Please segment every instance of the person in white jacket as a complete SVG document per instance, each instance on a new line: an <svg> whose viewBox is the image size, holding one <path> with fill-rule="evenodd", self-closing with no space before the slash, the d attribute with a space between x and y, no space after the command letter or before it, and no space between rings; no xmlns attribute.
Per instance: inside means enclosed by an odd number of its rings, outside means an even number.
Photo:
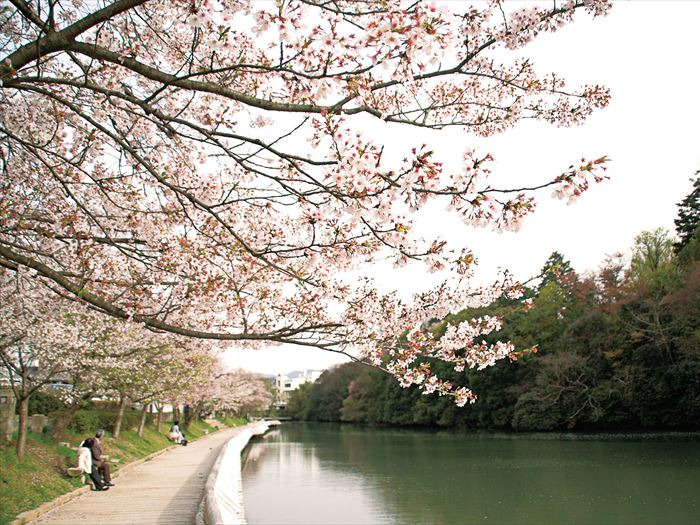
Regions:
<svg viewBox="0 0 700 525"><path fill-rule="evenodd" d="M85 473L89 474L95 488L95 490L100 491L108 490L110 488L104 484L98 472L97 468L93 468L92 448L94 444L94 438L88 438L83 441L77 451L78 458L78 467L82 469Z"/></svg>
<svg viewBox="0 0 700 525"><path fill-rule="evenodd" d="M179 426L179 421L175 420L170 430L169 437L175 441L175 443L185 446L187 445L187 441L184 435Z"/></svg>

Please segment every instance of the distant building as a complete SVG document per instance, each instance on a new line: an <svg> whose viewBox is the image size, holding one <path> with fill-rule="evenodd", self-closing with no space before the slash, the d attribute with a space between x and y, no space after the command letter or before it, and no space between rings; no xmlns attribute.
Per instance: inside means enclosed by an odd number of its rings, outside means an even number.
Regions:
<svg viewBox="0 0 700 525"><path fill-rule="evenodd" d="M275 381L275 386L277 394L275 404L276 408L281 408L285 407L289 400L290 393L299 388L302 384L315 382L319 378L323 371L321 370L311 370L308 369L300 371L295 371L285 374L278 374Z"/></svg>

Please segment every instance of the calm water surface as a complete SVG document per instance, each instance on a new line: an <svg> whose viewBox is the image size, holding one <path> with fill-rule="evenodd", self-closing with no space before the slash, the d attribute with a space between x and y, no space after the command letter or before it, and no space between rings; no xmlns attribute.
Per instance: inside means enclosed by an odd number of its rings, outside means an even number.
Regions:
<svg viewBox="0 0 700 525"><path fill-rule="evenodd" d="M639 524L700 524L700 440L677 437L573 440L569 437L511 436L364 428L346 425L288 423L250 445L243 469L244 500L249 524L411 524L460 525L468 523L559 524L630 523Z"/></svg>

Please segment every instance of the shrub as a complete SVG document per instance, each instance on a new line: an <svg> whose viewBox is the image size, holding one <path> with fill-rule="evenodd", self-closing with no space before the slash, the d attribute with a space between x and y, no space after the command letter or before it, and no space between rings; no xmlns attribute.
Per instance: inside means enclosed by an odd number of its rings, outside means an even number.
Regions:
<svg viewBox="0 0 700 525"><path fill-rule="evenodd" d="M51 392L37 391L29 398L29 405L28 409L30 414L43 414L48 415L59 411L63 409L65 405L58 396Z"/></svg>
<svg viewBox="0 0 700 525"><path fill-rule="evenodd" d="M113 429L116 419L118 411L116 404L108 404L110 405L103 406L96 411L98 419L97 420L97 427L109 431ZM128 430L138 426L140 416L139 411L130 408L126 408L121 426L122 430Z"/></svg>
<svg viewBox="0 0 700 525"><path fill-rule="evenodd" d="M100 413L94 410L84 409L79 409L74 414L69 425L69 429L79 434L93 434L97 428L100 428Z"/></svg>
<svg viewBox="0 0 700 525"><path fill-rule="evenodd" d="M520 396L516 404L512 421L512 425L515 430L526 431L541 430L551 430L561 426L561 416L559 407L553 402L541 400L537 392L530 392Z"/></svg>

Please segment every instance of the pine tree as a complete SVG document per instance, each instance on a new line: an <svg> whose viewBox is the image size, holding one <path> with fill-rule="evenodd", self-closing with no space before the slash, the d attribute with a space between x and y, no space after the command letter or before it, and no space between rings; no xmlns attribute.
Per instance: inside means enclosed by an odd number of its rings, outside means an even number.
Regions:
<svg viewBox="0 0 700 525"><path fill-rule="evenodd" d="M553 251L545 263L540 273L542 280L538 288L541 289L548 283L552 281L561 282L562 277L574 271L569 261L564 259L563 255L557 251Z"/></svg>
<svg viewBox="0 0 700 525"><path fill-rule="evenodd" d="M678 205L678 217L674 222L676 226L676 232L680 240L674 244L674 250L677 253L690 242L697 229L700 224L700 170L695 173L697 177L693 183L693 189Z"/></svg>

